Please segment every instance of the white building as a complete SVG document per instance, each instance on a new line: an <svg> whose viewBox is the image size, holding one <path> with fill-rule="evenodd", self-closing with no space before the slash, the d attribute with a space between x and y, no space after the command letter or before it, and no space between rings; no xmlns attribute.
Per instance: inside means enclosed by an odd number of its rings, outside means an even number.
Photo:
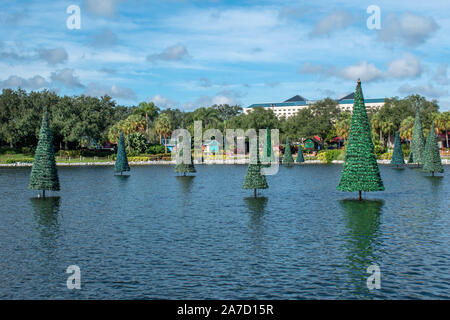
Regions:
<svg viewBox="0 0 450 320"><path fill-rule="evenodd" d="M265 109L272 110L278 118L283 116L288 117L292 116L296 114L298 110L309 107L316 101L312 100L308 100L303 97L299 95L297 95L283 102L279 103L267 103L253 104L243 109L245 114L250 112L257 107L262 107ZM339 108L344 111L352 111L354 100L354 93L345 96L338 100L337 100ZM367 109L383 107L385 99L383 98L377 98L375 99L365 99L365 105Z"/></svg>

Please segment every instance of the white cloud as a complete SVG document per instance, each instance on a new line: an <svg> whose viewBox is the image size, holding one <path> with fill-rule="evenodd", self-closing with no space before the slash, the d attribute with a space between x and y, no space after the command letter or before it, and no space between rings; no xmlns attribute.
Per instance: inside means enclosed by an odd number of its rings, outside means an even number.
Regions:
<svg viewBox="0 0 450 320"><path fill-rule="evenodd" d="M178 61L190 56L189 55L188 52L185 46L181 44L178 44L171 46L164 49L161 53L157 54L151 54L147 56L147 60L150 61L156 61L160 60L167 61Z"/></svg>
<svg viewBox="0 0 450 320"><path fill-rule="evenodd" d="M0 81L0 87L3 88L19 88L35 90L46 87L49 87L50 85L43 77L39 75L35 75L35 76L27 79L14 75L12 75L7 79L3 81Z"/></svg>
<svg viewBox="0 0 450 320"><path fill-rule="evenodd" d="M427 84L425 85L421 85L411 86L407 84L404 84L397 90L401 93L406 95L411 94L420 94L429 97L434 98L438 98L442 96L446 96L448 95L448 91L449 90L436 88L432 86Z"/></svg>
<svg viewBox="0 0 450 320"><path fill-rule="evenodd" d="M399 42L408 46L416 46L423 43L432 36L439 27L433 18L409 13L405 13L398 17L394 15L388 15L386 19L382 24L379 34L379 39L385 42L395 43Z"/></svg>
<svg viewBox="0 0 450 320"><path fill-rule="evenodd" d="M68 54L64 48L56 48L52 49L40 49L38 53L39 54L39 58L45 61L50 65L54 65L65 62L68 58Z"/></svg>
<svg viewBox="0 0 450 320"><path fill-rule="evenodd" d="M345 11L337 11L328 15L319 21L315 26L311 33L312 36L320 36L327 35L340 29L346 28L348 26L353 22L353 16L349 13Z"/></svg>
<svg viewBox="0 0 450 320"><path fill-rule="evenodd" d="M360 80L368 82L370 81L377 80L383 77L383 72L377 68L374 64L368 63L364 61L358 64L345 67L339 73L342 78L349 80L362 79Z"/></svg>
<svg viewBox="0 0 450 320"><path fill-rule="evenodd" d="M411 54L405 54L402 58L389 62L388 66L387 75L394 78L412 78L417 77L421 75L422 69L420 61L417 57Z"/></svg>
<svg viewBox="0 0 450 320"><path fill-rule="evenodd" d="M52 81L63 85L70 88L83 88L84 86L80 83L79 79L75 74L75 73L74 69L66 68L59 70L52 73L50 77Z"/></svg>
<svg viewBox="0 0 450 320"><path fill-rule="evenodd" d="M105 29L94 35L91 44L95 47L108 47L113 46L117 44L118 38L116 34L109 29Z"/></svg>
<svg viewBox="0 0 450 320"><path fill-rule="evenodd" d="M449 78L447 70L448 70L448 65L447 63L443 63L439 65L433 78L433 80L437 83L441 85L448 85L450 82L450 78Z"/></svg>
<svg viewBox="0 0 450 320"><path fill-rule="evenodd" d="M104 86L96 82L93 82L88 85L84 93L85 95L92 96L100 97L106 95L107 95L113 98L119 98L127 100L136 100L136 95L133 90L125 87L121 87L116 85L112 85L111 87Z"/></svg>
<svg viewBox="0 0 450 320"><path fill-rule="evenodd" d="M148 99L150 101L151 101L157 106L161 108L170 108L174 107L178 105L178 102L162 96L163 95L158 94Z"/></svg>
<svg viewBox="0 0 450 320"><path fill-rule="evenodd" d="M87 11L89 13L101 16L107 17L111 17L115 15L116 13L118 3L122 1L118 0L84 0L84 7Z"/></svg>

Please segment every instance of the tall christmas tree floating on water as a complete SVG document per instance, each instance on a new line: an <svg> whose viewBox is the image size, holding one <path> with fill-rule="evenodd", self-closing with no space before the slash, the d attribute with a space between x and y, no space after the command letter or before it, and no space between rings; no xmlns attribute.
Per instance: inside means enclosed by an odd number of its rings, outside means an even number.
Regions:
<svg viewBox="0 0 450 320"><path fill-rule="evenodd" d="M419 107L417 107L416 112L414 125L413 130L413 136L410 150L411 156L410 155L411 162L409 160L408 163L416 163L419 165L423 163L424 141L424 137Z"/></svg>
<svg viewBox="0 0 450 320"><path fill-rule="evenodd" d="M404 159L403 152L401 147L401 143L399 135L399 134L398 130L395 134L395 142L394 149L390 164L393 165L395 165L398 169L399 165L404 165Z"/></svg>
<svg viewBox="0 0 450 320"><path fill-rule="evenodd" d="M297 155L296 162L299 163L305 162L302 150L301 145L298 146L298 151Z"/></svg>
<svg viewBox="0 0 450 320"><path fill-rule="evenodd" d="M270 165L270 163L275 161L274 154L272 149L271 140L271 136L270 129L266 127L266 132L262 153L262 157L261 161L263 165Z"/></svg>
<svg viewBox="0 0 450 320"><path fill-rule="evenodd" d="M250 162L248 167L247 172L242 188L245 189L254 189L254 197L257 198L257 189L267 189L268 185L265 176L261 174L261 170L262 166L259 157L259 139L257 139L256 147L251 148L250 153Z"/></svg>
<svg viewBox="0 0 450 320"><path fill-rule="evenodd" d="M287 135L286 140L286 142L284 151L283 160L283 164L291 164L295 161L294 160L292 156L290 145L289 137Z"/></svg>
<svg viewBox="0 0 450 320"><path fill-rule="evenodd" d="M434 122L432 122L432 125L427 137L423 157L423 171L427 172L431 172L433 177L435 172L443 173L444 169L441 161L439 149L437 142L437 138L435 130Z"/></svg>
<svg viewBox="0 0 450 320"><path fill-rule="evenodd" d="M36 190L42 190L42 195L45 199L45 190L59 191L60 187L55 158L53 142L53 135L49 126L48 111L45 111L43 116L42 125L40 131L38 145L36 150L28 188Z"/></svg>
<svg viewBox="0 0 450 320"><path fill-rule="evenodd" d="M183 176L186 176L186 173L195 173L196 171L193 161L192 157L192 153L190 153L190 163L184 163L183 160L183 149L182 149L178 152L177 156L176 165L174 171L178 173L183 173Z"/></svg>
<svg viewBox="0 0 450 320"><path fill-rule="evenodd" d="M358 199L361 200L361 191L383 191L384 188L374 152L374 146L372 140L370 127L363 96L359 78L355 93L352 118L345 159L340 181L337 190L351 192L358 191L359 195Z"/></svg>
<svg viewBox="0 0 450 320"><path fill-rule="evenodd" d="M116 158L114 171L117 173L120 173L121 176L123 172L130 171L130 168L128 163L127 156L125 149L125 145L123 133L121 131L118 145L118 149Z"/></svg>

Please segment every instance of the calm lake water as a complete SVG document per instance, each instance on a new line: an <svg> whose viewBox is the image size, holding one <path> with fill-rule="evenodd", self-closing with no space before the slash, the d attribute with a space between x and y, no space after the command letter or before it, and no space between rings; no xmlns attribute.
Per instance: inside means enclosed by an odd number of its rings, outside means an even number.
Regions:
<svg viewBox="0 0 450 320"><path fill-rule="evenodd" d="M358 195L340 192L335 189L340 176L341 165L307 165L281 168L277 175L268 177L269 189L260 192L261 199L252 199L252 191L240 189L248 167L239 165L198 165L195 178L177 178L171 166L132 167L130 178L113 177L112 167L59 168L62 191L45 200L34 198L38 192L27 190L30 168L0 168L0 299L11 299L286 299L421 299L425 298L450 299L450 166L441 177L431 178L416 169L395 170L385 166L380 166L386 192L366 193L367 201L344 200ZM381 290L368 290L366 283L368 275L365 269L373 263L381 268ZM70 265L78 265L81 270L81 290L68 290L66 268Z"/></svg>

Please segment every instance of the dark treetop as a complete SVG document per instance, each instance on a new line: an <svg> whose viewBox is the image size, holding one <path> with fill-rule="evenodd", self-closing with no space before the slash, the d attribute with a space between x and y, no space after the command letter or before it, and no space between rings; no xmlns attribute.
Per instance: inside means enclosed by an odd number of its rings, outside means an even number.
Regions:
<svg viewBox="0 0 450 320"><path fill-rule="evenodd" d="M366 110L360 80L358 82L355 93L355 97L347 148L341 178L337 189L341 191L381 191L385 189L382 181L374 152L374 147L371 135L371 130Z"/></svg>
<svg viewBox="0 0 450 320"><path fill-rule="evenodd" d="M298 163L304 162L305 161L304 158L301 146L299 144L298 151L296 161Z"/></svg>
<svg viewBox="0 0 450 320"><path fill-rule="evenodd" d="M59 191L60 187L55 158L52 132L49 126L48 112L46 110L43 116L42 125L40 131L38 145L36 150L33 164L28 188L38 190L44 190Z"/></svg>
<svg viewBox="0 0 450 320"><path fill-rule="evenodd" d="M130 171L130 168L128 163L127 156L125 149L125 145L123 133L121 131L118 146L117 156L116 158L114 171L117 172L121 173L126 171Z"/></svg>
<svg viewBox="0 0 450 320"><path fill-rule="evenodd" d="M424 137L421 118L420 111L418 108L416 111L414 126L413 131L413 135L411 147L410 149L413 156L412 156L414 163L423 163L424 141Z"/></svg>
<svg viewBox="0 0 450 320"><path fill-rule="evenodd" d="M428 134L423 155L423 170L427 172L432 172L432 173L436 172L443 173L444 169L441 161L439 149L437 142L437 138L435 129L434 122L432 122L431 128Z"/></svg>
<svg viewBox="0 0 450 320"><path fill-rule="evenodd" d="M398 130L395 134L395 144L393 153L392 158L390 164L393 165L404 165L404 157L403 152L401 147L401 143L399 135L399 134Z"/></svg>
<svg viewBox="0 0 450 320"><path fill-rule="evenodd" d="M192 153L190 153L190 163L184 163L183 160L183 149L181 149L178 153L177 158L177 162L174 170L175 172L184 173L195 173L196 171L194 164L193 165Z"/></svg>
<svg viewBox="0 0 450 320"><path fill-rule="evenodd" d="M289 137L287 135L286 140L286 141L283 158L283 163L293 163L294 161L293 157L292 156L290 145Z"/></svg>
<svg viewBox="0 0 450 320"><path fill-rule="evenodd" d="M265 176L261 174L261 163L259 157L259 142L257 142L257 146L251 150L251 156L253 160L255 156L257 161L250 161L246 175L244 181L242 188L247 189L267 189L268 185Z"/></svg>

